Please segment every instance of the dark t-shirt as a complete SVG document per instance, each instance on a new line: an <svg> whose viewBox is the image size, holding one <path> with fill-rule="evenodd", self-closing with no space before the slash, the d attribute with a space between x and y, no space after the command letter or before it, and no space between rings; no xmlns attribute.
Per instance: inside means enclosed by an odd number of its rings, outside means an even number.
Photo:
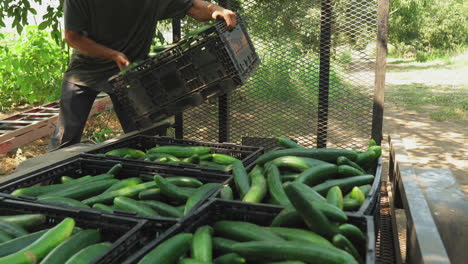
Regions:
<svg viewBox="0 0 468 264"><path fill-rule="evenodd" d="M79 32L98 43L123 53L128 57L131 62L143 59L148 55L151 44L154 37L157 21L170 18L182 18L192 5L193 0L65 0L64 9L65 29ZM118 73L119 69L114 61L85 55L74 49L68 69L64 74L64 79L75 84L87 86L100 91L109 91L110 87L107 83L108 78Z"/></svg>

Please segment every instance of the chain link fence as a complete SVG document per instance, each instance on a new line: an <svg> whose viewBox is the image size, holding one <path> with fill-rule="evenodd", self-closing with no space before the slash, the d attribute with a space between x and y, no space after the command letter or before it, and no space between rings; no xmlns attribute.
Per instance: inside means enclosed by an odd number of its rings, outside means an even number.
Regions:
<svg viewBox="0 0 468 264"><path fill-rule="evenodd" d="M230 0L219 3L239 13L247 25L248 31L261 60L261 64L256 72L244 86L237 89L229 95L215 99L184 112L182 116L184 138L205 141L227 141L243 144L263 145L273 142L265 139L283 136L290 137L306 147L330 147L364 149L370 139L372 130L373 100L375 74L378 4L376 0L344 0L300 1ZM175 130L169 133L175 136Z"/></svg>

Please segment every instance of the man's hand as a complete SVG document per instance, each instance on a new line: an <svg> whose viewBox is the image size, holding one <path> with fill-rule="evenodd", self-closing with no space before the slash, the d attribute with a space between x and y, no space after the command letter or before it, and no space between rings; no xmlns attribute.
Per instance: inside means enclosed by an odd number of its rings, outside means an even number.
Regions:
<svg viewBox="0 0 468 264"><path fill-rule="evenodd" d="M192 7L188 10L187 14L198 21L206 21L214 19L220 18L224 19L229 29L234 28L237 24L237 19L236 14L232 11L224 8L212 3L201 0L194 0Z"/></svg>
<svg viewBox="0 0 468 264"><path fill-rule="evenodd" d="M237 18L236 14L232 11L231 10L222 8L221 10L217 10L213 12L212 17L213 19L217 19L220 18L224 19L229 29L233 29L237 24Z"/></svg>
<svg viewBox="0 0 468 264"><path fill-rule="evenodd" d="M113 60L115 61L121 71L127 67L131 64L126 55L120 52L116 52L112 59Z"/></svg>

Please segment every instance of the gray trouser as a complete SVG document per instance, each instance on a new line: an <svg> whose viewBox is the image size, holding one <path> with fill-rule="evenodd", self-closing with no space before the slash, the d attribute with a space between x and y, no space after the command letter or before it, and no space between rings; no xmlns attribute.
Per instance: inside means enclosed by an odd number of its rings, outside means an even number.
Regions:
<svg viewBox="0 0 468 264"><path fill-rule="evenodd" d="M89 114L95 99L99 92L88 87L77 85L63 80L62 86L59 117L56 126L55 130L50 140L48 151L52 151L72 145L80 143L82 134ZM136 130L132 122L129 122L131 115L130 117L124 108L119 105L114 94L108 93L113 103L114 110L116 113L124 131L126 133Z"/></svg>

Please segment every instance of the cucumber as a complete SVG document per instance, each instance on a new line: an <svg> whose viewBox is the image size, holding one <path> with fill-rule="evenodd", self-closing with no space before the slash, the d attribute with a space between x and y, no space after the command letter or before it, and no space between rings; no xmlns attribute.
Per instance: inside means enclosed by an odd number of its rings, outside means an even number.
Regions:
<svg viewBox="0 0 468 264"><path fill-rule="evenodd" d="M156 187L156 183L152 181L153 182L148 182L129 187L124 188L106 193L103 193L99 195L84 200L81 202L88 205L92 204L97 203L102 203L107 204L113 201L114 198L119 196L132 197L137 196L139 192L143 191L144 190Z"/></svg>
<svg viewBox="0 0 468 264"><path fill-rule="evenodd" d="M334 163L339 156L344 156L353 161L357 158L357 152L352 150L334 149L323 149L325 148L317 149L301 149L295 148L293 149L286 149L278 150L266 153L259 157L255 162L261 165L271 160L284 156L293 156L306 157Z"/></svg>
<svg viewBox="0 0 468 264"><path fill-rule="evenodd" d="M115 176L116 175L120 172L123 167L122 164L119 163L119 164L114 165L113 167L106 172L106 174L111 174Z"/></svg>
<svg viewBox="0 0 468 264"><path fill-rule="evenodd" d="M204 167L216 169L223 170L228 170L232 169L233 166L231 164L229 165L224 165L213 162L212 161L202 160L201 162L200 160L199 166Z"/></svg>
<svg viewBox="0 0 468 264"><path fill-rule="evenodd" d="M229 155L217 153L213 153L215 154L212 154L212 161L219 164L223 165L227 165L232 164L237 161L241 161L240 160L236 158Z"/></svg>
<svg viewBox="0 0 468 264"><path fill-rule="evenodd" d="M122 180L119 181L115 183L105 190L103 193L106 193L123 188L134 186L142 183L142 182L139 178L133 177L134 178L129 178Z"/></svg>
<svg viewBox="0 0 468 264"><path fill-rule="evenodd" d="M280 146L287 148L305 148L292 140L288 138L283 137L279 137L278 140Z"/></svg>
<svg viewBox="0 0 468 264"><path fill-rule="evenodd" d="M365 246L366 244L367 239L365 235L359 228L354 225L346 223L339 226L339 232L351 241L352 243L361 247Z"/></svg>
<svg viewBox="0 0 468 264"><path fill-rule="evenodd" d="M338 231L336 227L330 223L326 216L316 207L317 202L314 203L313 201L307 200L306 195L296 186L300 183L291 183L286 185L285 190L288 197L292 204L296 210L301 216L308 227L314 232L325 237L330 240Z"/></svg>
<svg viewBox="0 0 468 264"><path fill-rule="evenodd" d="M275 217L272 221L271 226L274 227L288 227L299 226L303 225L303 221L299 214L297 212L292 205L285 208L277 215Z"/></svg>
<svg viewBox="0 0 468 264"><path fill-rule="evenodd" d="M145 155L146 154L142 151L130 148L118 148L120 149L116 149L106 152L105 155L108 156L124 157L128 155L129 157L133 159L137 159Z"/></svg>
<svg viewBox="0 0 468 264"><path fill-rule="evenodd" d="M212 240L213 244L213 248L217 251L224 253L228 253L232 252L232 245L233 245L239 241L237 241L233 240L222 237L213 237Z"/></svg>
<svg viewBox="0 0 468 264"><path fill-rule="evenodd" d="M87 183L80 185L76 186L75 188L71 188L60 191L54 192L49 193L38 196L38 199L49 197L61 197L73 199L78 200L82 200L96 195L101 193L110 187L114 184L120 182L114 178L109 180L104 180L95 182Z"/></svg>
<svg viewBox="0 0 468 264"><path fill-rule="evenodd" d="M372 138L369 142L369 146L368 144L369 147L376 146L377 146L377 144L375 140L373 139Z"/></svg>
<svg viewBox="0 0 468 264"><path fill-rule="evenodd" d="M93 178L93 176L89 175L85 176L84 176L77 178L73 178L66 176L62 176L61 178L61 182L64 184L73 183L71 182L76 183L83 182ZM63 178L65 179L62 179ZM66 182L63 182L64 181Z"/></svg>
<svg viewBox="0 0 468 264"><path fill-rule="evenodd" d="M0 244L11 240L15 237L5 232L0 230Z"/></svg>
<svg viewBox="0 0 468 264"><path fill-rule="evenodd" d="M309 201L322 213L327 217L330 221L343 222L347 221L348 219L345 213L341 210L335 206L331 205L327 203L308 200ZM301 215L293 208L288 206L288 214L281 216L284 217L282 218L287 217L287 219L286 220L297 225L297 223L302 223ZM276 221L283 220L281 219L280 219Z"/></svg>
<svg viewBox="0 0 468 264"><path fill-rule="evenodd" d="M100 203L97 203L93 204L92 208L95 209L105 211L113 212L115 209L111 206L105 205Z"/></svg>
<svg viewBox="0 0 468 264"><path fill-rule="evenodd" d="M116 197L113 202L116 209L119 209L124 211L128 211L135 212L140 215L145 216L156 217L160 215L154 210L152 208L145 204L127 197Z"/></svg>
<svg viewBox="0 0 468 264"><path fill-rule="evenodd" d="M224 237L238 241L253 241L251 240L260 241L285 241L281 237L263 227L257 225L252 223L247 222L235 221L217 221L213 226L216 235L220 235Z"/></svg>
<svg viewBox="0 0 468 264"><path fill-rule="evenodd" d="M220 198L226 200L233 200L233 193L232 188L228 185L224 185L221 189L220 194Z"/></svg>
<svg viewBox="0 0 468 264"><path fill-rule="evenodd" d="M281 261L279 262L270 262L267 264L307 264L301 261Z"/></svg>
<svg viewBox="0 0 468 264"><path fill-rule="evenodd" d="M364 169L354 162L343 156L341 156L337 158L337 164L340 165L347 165L352 167L358 170L364 174L366 173Z"/></svg>
<svg viewBox="0 0 468 264"><path fill-rule="evenodd" d="M193 235L188 233L181 233L174 236L163 242L151 251L138 262L138 264L151 264L155 263L162 264L171 264L176 263L179 258L184 255L189 250L191 243Z"/></svg>
<svg viewBox="0 0 468 264"><path fill-rule="evenodd" d="M272 160L271 163L282 169L287 169L298 172L302 172L312 167L318 166L321 165L327 164L329 163L316 159L303 157L289 156L281 156Z"/></svg>
<svg viewBox="0 0 468 264"><path fill-rule="evenodd" d="M354 199L348 198L344 198L343 201L343 210L346 211L355 211L359 209L360 205L359 201L358 201Z"/></svg>
<svg viewBox="0 0 468 264"><path fill-rule="evenodd" d="M202 155L207 154L211 152L211 148L208 147L196 146L187 147L183 146L158 146L160 147L155 147L148 150L147 149L147 154L156 153L164 153L172 155L178 158L186 158L196 154L201 156Z"/></svg>
<svg viewBox="0 0 468 264"><path fill-rule="evenodd" d="M151 189L144 190L140 192L139 191L138 198L141 200L164 200L164 196L159 188L153 188Z"/></svg>
<svg viewBox="0 0 468 264"><path fill-rule="evenodd" d="M305 243L302 241L254 241L250 242L237 243L232 246L234 252L248 259L252 258L257 259L277 261L275 260L296 260L303 261L307 263L334 264L342 263L351 264L358 264L351 255L344 251L336 248L315 243Z"/></svg>
<svg viewBox="0 0 468 264"><path fill-rule="evenodd" d="M288 198L283 188L283 186L280 177L280 173L277 166L273 165L274 164L269 164L266 169L267 177L268 190L270 194L271 197L281 205L286 206L290 205L291 203Z"/></svg>
<svg viewBox="0 0 468 264"><path fill-rule="evenodd" d="M46 232L39 238L30 245L15 253L0 258L0 263L37 263L47 255L53 249L68 238L72 233L75 223L74 219L70 218L66 218L57 225Z"/></svg>
<svg viewBox="0 0 468 264"><path fill-rule="evenodd" d="M33 228L43 224L46 220L46 216L42 214L25 214L23 215L2 216L0 216L0 221L4 221L10 223L18 225L26 229Z"/></svg>
<svg viewBox="0 0 468 264"><path fill-rule="evenodd" d="M375 151L371 149L370 149L366 151L358 154L356 159L355 162L356 163L362 167L371 164L377 157L377 155Z"/></svg>
<svg viewBox="0 0 468 264"><path fill-rule="evenodd" d="M312 201L322 202L326 202L326 198L325 198L320 194L314 190L310 187L302 183L297 183L295 182L294 184L298 190L300 190L303 194L306 199ZM286 185L291 183L287 183L283 185Z"/></svg>
<svg viewBox="0 0 468 264"><path fill-rule="evenodd" d="M17 224L9 222L3 221L5 220L0 220L0 230L14 237L15 238L23 236L28 234L28 231L26 230L21 226Z"/></svg>
<svg viewBox="0 0 468 264"><path fill-rule="evenodd" d="M159 201L147 200L138 201L150 207L160 215L162 216L179 218L183 217L183 213L177 209L177 208Z"/></svg>
<svg viewBox="0 0 468 264"><path fill-rule="evenodd" d="M41 237L44 233L48 231L49 230L44 230L33 233L4 242L0 244L0 257L6 256L14 253L28 246Z"/></svg>
<svg viewBox="0 0 468 264"><path fill-rule="evenodd" d="M108 242L102 242L104 243L99 243L91 245L88 246L82 249L72 256L65 264L76 264L91 263L97 258L102 255L110 248L112 244Z"/></svg>
<svg viewBox="0 0 468 264"><path fill-rule="evenodd" d="M299 177L300 173L288 173L286 174L282 174L280 175L281 179L282 182L293 181L294 181Z"/></svg>
<svg viewBox="0 0 468 264"><path fill-rule="evenodd" d="M249 176L251 180L251 186L248 192L247 192L242 200L243 202L260 203L264 198L267 192L267 185L266 180L263 174L264 173L263 168L259 166L255 166L251 172L250 171Z"/></svg>
<svg viewBox="0 0 468 264"><path fill-rule="evenodd" d="M213 249L212 240L213 228L210 226L201 226L195 231L191 245L191 257L199 261L208 263L212 263L213 259L212 254L212 247Z"/></svg>
<svg viewBox="0 0 468 264"><path fill-rule="evenodd" d="M332 240L333 243L336 247L346 251L351 254L354 258L356 260L360 263L363 264L365 263L362 259L358 252L352 243L344 236L340 234L338 234L334 236Z"/></svg>
<svg viewBox="0 0 468 264"><path fill-rule="evenodd" d="M200 161L212 161L212 154L205 154L203 155L200 156Z"/></svg>
<svg viewBox="0 0 468 264"><path fill-rule="evenodd" d="M360 206L364 203L365 199L365 197L363 193L359 187L353 187L349 195L349 198L356 200L359 202L359 206Z"/></svg>
<svg viewBox="0 0 468 264"><path fill-rule="evenodd" d="M376 159L380 157L382 152L382 150L381 146L372 146L368 148L370 149L368 150L371 150L375 152L376 154L375 158L373 159Z"/></svg>
<svg viewBox="0 0 468 264"><path fill-rule="evenodd" d="M180 259L177 263L178 264L208 264L210 263L200 261L192 258L184 258Z"/></svg>
<svg viewBox="0 0 468 264"><path fill-rule="evenodd" d="M204 199L208 197L213 191L220 187L221 184L217 183L208 183L195 190L188 198L185 207L184 211L184 215L186 215L200 202Z"/></svg>
<svg viewBox="0 0 468 264"><path fill-rule="evenodd" d="M343 210L343 195L340 188L337 186L333 186L335 187L330 188L327 194L326 198L328 203L335 206L341 210Z"/></svg>
<svg viewBox="0 0 468 264"><path fill-rule="evenodd" d="M71 199L72 198L56 197L44 197L37 200L53 204L61 205L62 206L74 207L85 208L90 208L89 206L77 200Z"/></svg>
<svg viewBox="0 0 468 264"><path fill-rule="evenodd" d="M325 165L321 165L314 167L310 168L301 173L295 181L296 182L305 183L303 184L310 185L315 185L323 182L335 176L338 172L338 166L337 166L333 164L323 164Z"/></svg>
<svg viewBox="0 0 468 264"><path fill-rule="evenodd" d="M241 199L245 198L244 197L248 192L250 188L250 179L242 162L241 161L237 161L233 163L233 170L232 172L235 185L240 198Z"/></svg>
<svg viewBox="0 0 468 264"><path fill-rule="evenodd" d="M162 158L166 158L169 161L179 161L181 160L172 155L164 153L152 153L150 154L146 154L146 155L139 158L139 160L144 160L148 159L151 161L158 160Z"/></svg>
<svg viewBox="0 0 468 264"><path fill-rule="evenodd" d="M302 241L322 244L326 246L333 246L328 240L317 234L313 232L302 229L291 228L277 227L269 227L267 229L275 233L285 239L289 241L291 240L294 241Z"/></svg>
<svg viewBox="0 0 468 264"><path fill-rule="evenodd" d="M372 187L372 186L368 184L369 185L363 185L359 186L359 190L360 188L366 198L369 193Z"/></svg>
<svg viewBox="0 0 468 264"><path fill-rule="evenodd" d="M168 180L167 181L179 187L187 187L198 188L202 186L203 184L204 183L195 178L191 177L168 177L164 179Z"/></svg>
<svg viewBox="0 0 468 264"><path fill-rule="evenodd" d="M362 175L366 174L364 173L358 169L355 168L351 166L345 165L341 165L339 166L338 167L338 171L339 177L343 178L344 177L349 177L361 175Z"/></svg>
<svg viewBox="0 0 468 264"><path fill-rule="evenodd" d="M217 257L219 258L214 259L214 264L241 264L246 263L246 262L245 258L242 257L235 253L230 253Z"/></svg>
<svg viewBox="0 0 468 264"><path fill-rule="evenodd" d="M183 163L184 162L190 163L197 164L200 162L199 155L195 154L196 155L193 155L189 157L182 159Z"/></svg>
<svg viewBox="0 0 468 264"><path fill-rule="evenodd" d="M82 249L88 246L99 242L101 238L100 233L96 230L83 230L73 235L62 243L53 249L39 264L60 264L64 263L75 254Z"/></svg>
<svg viewBox="0 0 468 264"><path fill-rule="evenodd" d="M314 190L323 195L327 193L329 189L335 186L338 186L345 193L351 190L354 186L358 186L372 183L374 179L374 175L360 175L362 176L357 176L341 179L339 179L329 180L313 187Z"/></svg>
<svg viewBox="0 0 468 264"><path fill-rule="evenodd" d="M184 202L189 198L192 193L192 192L177 186L171 183L167 180L159 175L155 175L154 180L156 184L161 190L162 193L169 198L173 199L180 202Z"/></svg>
<svg viewBox="0 0 468 264"><path fill-rule="evenodd" d="M71 182L76 179L73 178L68 176L61 176L60 181L62 184Z"/></svg>

